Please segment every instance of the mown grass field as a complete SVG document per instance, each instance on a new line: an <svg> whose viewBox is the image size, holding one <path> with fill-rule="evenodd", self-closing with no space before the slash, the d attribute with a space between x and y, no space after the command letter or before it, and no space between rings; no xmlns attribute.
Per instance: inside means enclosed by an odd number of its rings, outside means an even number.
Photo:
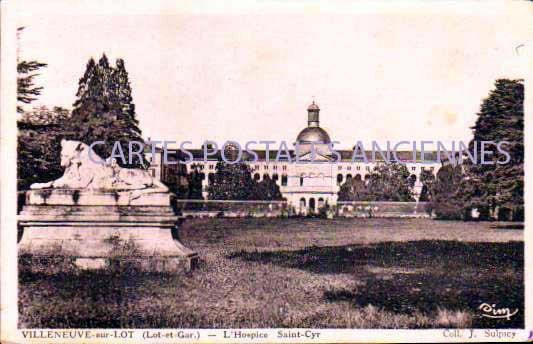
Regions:
<svg viewBox="0 0 533 344"><path fill-rule="evenodd" d="M202 260L198 269L186 274L143 273L113 274L106 270L58 273L20 271L19 277L20 327L59 328L246 328L287 327L332 328L426 328L459 327L490 328L523 328L524 291L523 276L523 231L510 224L482 222L478 223L446 222L423 219L259 219L194 219L186 221L180 233L183 242L198 252ZM478 308L483 302L520 310L509 320L483 318Z"/></svg>

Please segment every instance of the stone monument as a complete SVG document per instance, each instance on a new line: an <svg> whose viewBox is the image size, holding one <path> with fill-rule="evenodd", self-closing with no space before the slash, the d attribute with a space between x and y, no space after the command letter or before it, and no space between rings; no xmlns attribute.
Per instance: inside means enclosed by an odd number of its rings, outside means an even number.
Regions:
<svg viewBox="0 0 533 344"><path fill-rule="evenodd" d="M177 233L180 220L170 205L170 194L167 187L144 170L121 168L114 160L104 161L86 144L75 141L62 140L61 145L61 166L65 168L64 175L58 179L47 183L32 184L31 189L26 194L26 203L19 216L19 225L24 230L18 249L37 256L47 255L52 248L72 258L75 264L83 268L95 268L104 267L115 254L116 242L127 242L133 245L141 261L156 263L158 270L192 269L198 259L197 254L180 243Z"/></svg>

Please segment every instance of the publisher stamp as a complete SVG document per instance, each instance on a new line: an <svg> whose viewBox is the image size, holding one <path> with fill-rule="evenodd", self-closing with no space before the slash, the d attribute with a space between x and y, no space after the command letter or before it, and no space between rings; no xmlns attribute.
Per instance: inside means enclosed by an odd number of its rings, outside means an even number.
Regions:
<svg viewBox="0 0 533 344"><path fill-rule="evenodd" d="M505 307L501 308L496 307L496 303L491 305L486 303L484 303L479 306L479 308L482 312L481 316L494 319L504 319L511 320L511 317L517 314L518 313L518 309L511 311L511 309Z"/></svg>

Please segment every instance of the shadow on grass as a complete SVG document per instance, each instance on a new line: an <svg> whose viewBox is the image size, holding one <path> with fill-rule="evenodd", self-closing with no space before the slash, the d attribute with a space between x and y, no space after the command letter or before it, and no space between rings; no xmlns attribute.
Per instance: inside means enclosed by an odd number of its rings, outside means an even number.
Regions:
<svg viewBox="0 0 533 344"><path fill-rule="evenodd" d="M499 224L491 226L490 227L490 228L499 229L510 229L523 230L524 228L524 223L515 223L511 224Z"/></svg>
<svg viewBox="0 0 533 344"><path fill-rule="evenodd" d="M469 311L474 315L472 327L479 328L524 328L524 319L523 242L491 243L472 243L453 241L423 240L404 242L386 242L370 245L353 245L329 247L309 247L299 251L236 252L228 256L229 260L238 258L244 260L304 270L319 274L353 274L355 278L361 282L359 286L349 289L332 289L324 292L324 299L329 302L349 302L358 307L364 307L370 304L389 311L401 314L412 314L416 312L429 313L440 309ZM478 309L482 303L495 304L500 307L520 310L509 320L503 320L484 318Z"/></svg>

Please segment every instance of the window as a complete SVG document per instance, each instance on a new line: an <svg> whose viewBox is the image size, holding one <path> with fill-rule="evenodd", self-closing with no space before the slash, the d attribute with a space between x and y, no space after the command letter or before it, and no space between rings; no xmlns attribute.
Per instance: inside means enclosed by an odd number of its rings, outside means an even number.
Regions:
<svg viewBox="0 0 533 344"><path fill-rule="evenodd" d="M305 198L301 198L300 201L300 211L304 211L306 206L306 202Z"/></svg>
<svg viewBox="0 0 533 344"><path fill-rule="evenodd" d="M254 167L255 170L259 170L260 166L259 168L259 165L255 165L255 169Z"/></svg>
<svg viewBox="0 0 533 344"><path fill-rule="evenodd" d="M365 171L370 171L370 167L368 166L367 165L365 169L367 170Z"/></svg>
<svg viewBox="0 0 533 344"><path fill-rule="evenodd" d="M273 170L277 170L277 167L279 166L275 165L273 166Z"/></svg>
<svg viewBox="0 0 533 344"><path fill-rule="evenodd" d="M282 168L285 172L287 170L287 166L283 166Z"/></svg>
<svg viewBox="0 0 533 344"><path fill-rule="evenodd" d="M305 174L302 174L300 177L300 186L304 186L303 185Z"/></svg>
<svg viewBox="0 0 533 344"><path fill-rule="evenodd" d="M412 169L412 171L416 171L416 166L414 166L410 169Z"/></svg>
<svg viewBox="0 0 533 344"><path fill-rule="evenodd" d="M431 166L430 169L432 171L434 171L434 166Z"/></svg>
<svg viewBox="0 0 533 344"><path fill-rule="evenodd" d="M281 182L282 186L287 186L287 175L283 174L285 175L282 175L282 177Z"/></svg>
<svg viewBox="0 0 533 344"><path fill-rule="evenodd" d="M358 170L360 170L360 166L356 166L356 170L360 171Z"/></svg>
<svg viewBox="0 0 533 344"><path fill-rule="evenodd" d="M264 165L264 169L267 170L268 170L268 165Z"/></svg>
<svg viewBox="0 0 533 344"><path fill-rule="evenodd" d="M351 170L351 166L348 166L347 169L349 172Z"/></svg>
<svg viewBox="0 0 533 344"><path fill-rule="evenodd" d="M338 170L342 170L342 166L339 165L338 168Z"/></svg>
<svg viewBox="0 0 533 344"><path fill-rule="evenodd" d="M421 168L421 171L425 171L425 167L423 165Z"/></svg>
<svg viewBox="0 0 533 344"><path fill-rule="evenodd" d="M214 165L212 164L210 164L209 167L210 170L214 169Z"/></svg>

